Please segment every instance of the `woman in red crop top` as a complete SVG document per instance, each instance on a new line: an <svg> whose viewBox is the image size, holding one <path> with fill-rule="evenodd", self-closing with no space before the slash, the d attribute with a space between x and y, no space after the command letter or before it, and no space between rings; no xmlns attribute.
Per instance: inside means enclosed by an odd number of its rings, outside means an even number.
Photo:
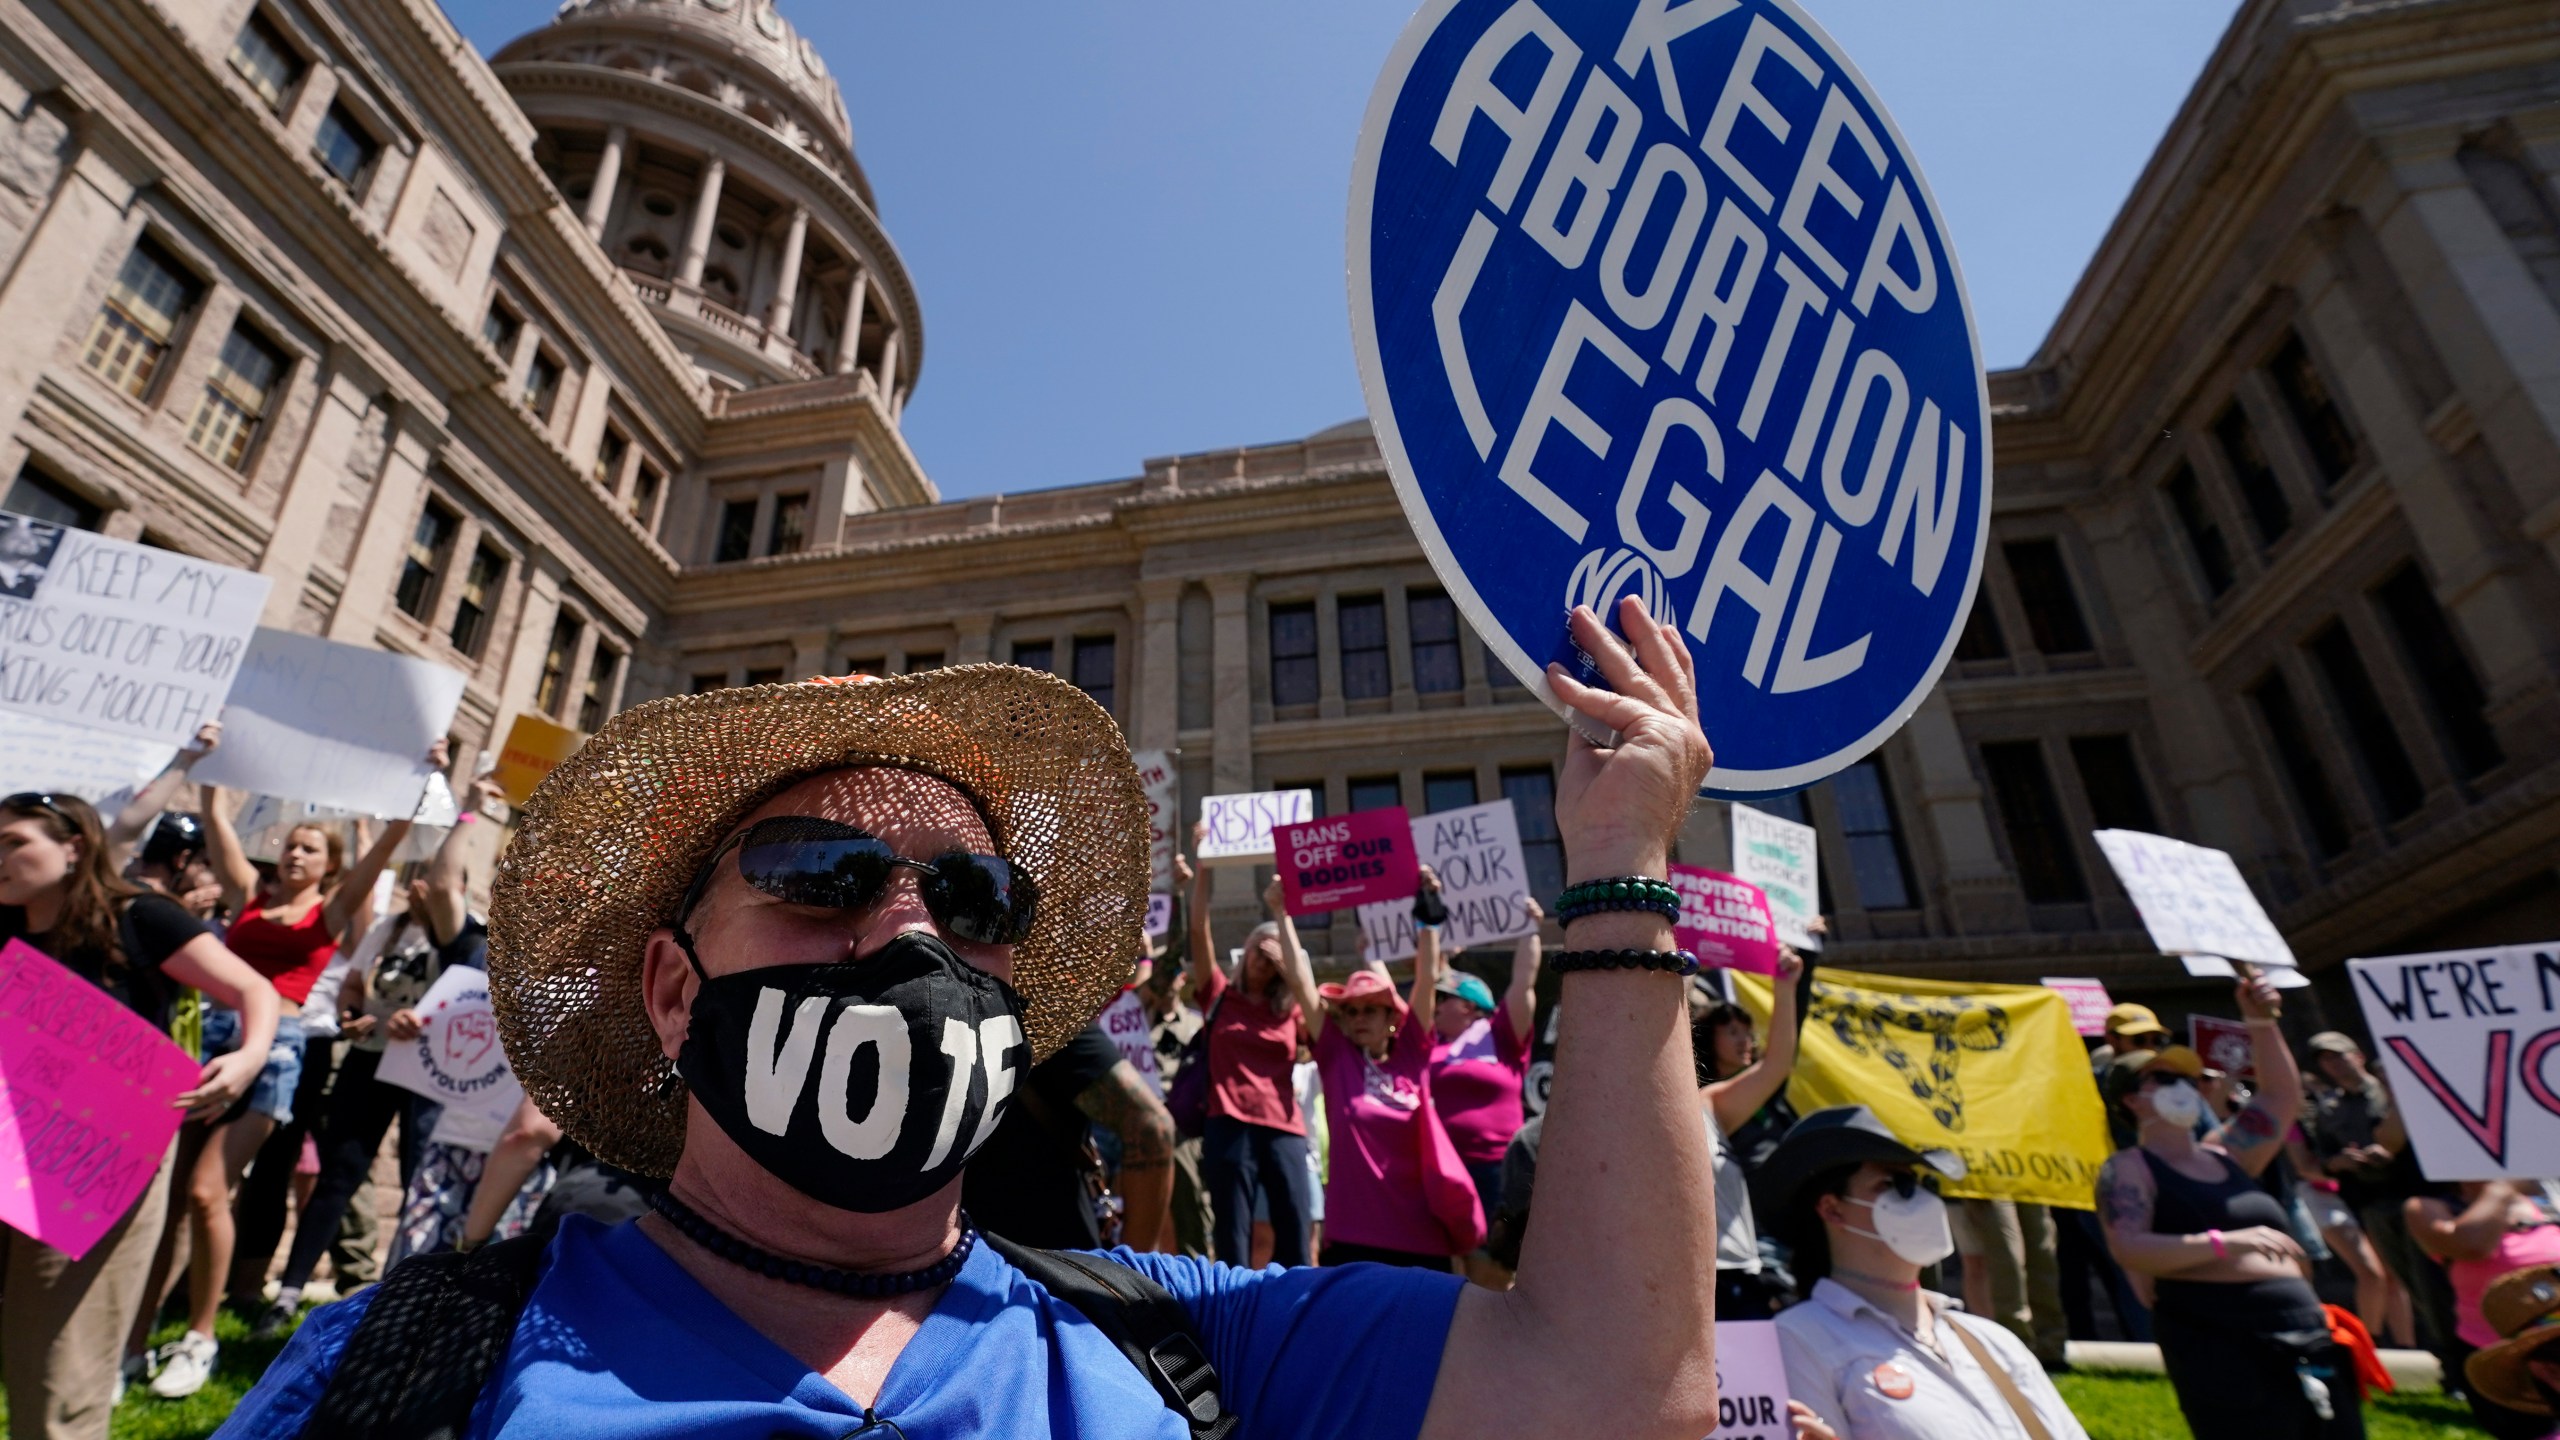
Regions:
<svg viewBox="0 0 2560 1440"><path fill-rule="evenodd" d="M241 1107L208 1123L187 1126L180 1155L192 1245L188 1266L190 1330L162 1350L152 1391L169 1399L194 1393L210 1375L217 1349L212 1333L235 1244L232 1195L247 1166L279 1125L289 1123L305 1060L301 1007L342 941L350 941L370 926L373 885L412 826L406 819L390 823L352 866L345 864L345 843L337 828L315 824L296 825L285 835L271 880L262 886L231 819L240 797L206 786L201 794L208 857L223 888L224 907L235 916L224 938L229 948L274 985L283 1009L268 1056ZM236 1012L209 1006L203 1026L208 1056L238 1047L241 1027ZM441 769L443 744L428 758ZM167 1281L156 1274L151 1295ZM327 1064L325 1046L314 1063Z"/></svg>

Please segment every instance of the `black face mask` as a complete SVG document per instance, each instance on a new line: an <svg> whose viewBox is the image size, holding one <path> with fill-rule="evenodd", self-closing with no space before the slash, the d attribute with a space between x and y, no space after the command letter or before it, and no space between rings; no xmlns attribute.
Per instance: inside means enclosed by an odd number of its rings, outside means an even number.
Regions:
<svg viewBox="0 0 2560 1440"><path fill-rule="evenodd" d="M908 931L860 960L831 964L769 966L701 980L676 1068L713 1120L757 1164L816 1201L847 1210L875 1214L914 1204L944 1187L993 1132L1029 1063L1021 997L1005 982L966 963L930 931Z"/></svg>

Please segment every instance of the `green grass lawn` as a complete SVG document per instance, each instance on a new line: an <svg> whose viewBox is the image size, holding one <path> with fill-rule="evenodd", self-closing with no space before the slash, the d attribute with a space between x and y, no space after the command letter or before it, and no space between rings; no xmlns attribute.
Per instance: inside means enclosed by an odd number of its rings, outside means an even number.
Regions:
<svg viewBox="0 0 2560 1440"><path fill-rule="evenodd" d="M165 1400L150 1394L143 1385L131 1386L115 1414L112 1429L113 1440L201 1440L218 1428L284 1346L285 1337L262 1342L249 1339L250 1321L225 1310L219 1317L216 1335L222 1346L212 1379L196 1394L183 1400ZM154 1347L178 1338L185 1326L174 1322L153 1335ZM6 1424L5 1395L0 1395L0 1424Z"/></svg>
<svg viewBox="0 0 2560 1440"><path fill-rule="evenodd" d="M2189 1434L2167 1380L2161 1376L2083 1371L2057 1377L2057 1387L2094 1440L2184 1440ZM2480 1435L2463 1403L2432 1392L2379 1397L2364 1410L2368 1440L2476 1440Z"/></svg>

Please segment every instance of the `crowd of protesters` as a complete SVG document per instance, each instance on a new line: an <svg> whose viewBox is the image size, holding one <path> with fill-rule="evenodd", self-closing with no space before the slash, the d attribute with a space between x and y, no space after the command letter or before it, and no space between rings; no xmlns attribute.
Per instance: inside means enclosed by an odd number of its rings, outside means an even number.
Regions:
<svg viewBox="0 0 2560 1440"><path fill-rule="evenodd" d="M2432 1350L2485 1429L2502 1440L2549 1436L2560 1391L2560 1280L2560 1192L2517 1181L2427 1183L2382 1078L2350 1036L2324 1030L2297 1052L2280 1027L2281 993L2259 976L2237 985L2254 1083L2214 1070L2143 1005L2117 1005L2089 1061L2116 1145L2085 1210L1940 1194L1966 1172L1952 1152L1914 1149L1858 1104L1799 1114L1786 1098L1813 975L1807 957L1783 946L1762 1019L1713 973L1687 977L1678 1105L1696 1110L1688 1138L1655 1137L1668 1168L1627 1184L1689 1180L1714 1321L1776 1321L1796 1440L2086 1439L2050 1376L2069 1368L2066 1341L2112 1337L2153 1341L2194 1435L2359 1437L2378 1345ZM410 820L271 825L261 857L234 827L245 797L189 787L187 770L220 742L216 725L111 818L65 794L0 799L0 934L49 954L203 1057L163 1174L80 1261L8 1229L0 1343L12 1433L99 1437L129 1383L174 1400L203 1388L220 1361L216 1322L227 1303L260 1341L293 1333L312 1302L373 1287L415 1256L466 1257L521 1233L550 1245L563 1215L646 1222L687 1273L769 1336L774 1299L714 1283L711 1256L799 1284L799 1270L721 1229L747 1218L627 1162L636 1146L537 1081L494 1145L439 1141L435 1105L376 1076L387 1047L419 1036L419 1002L449 968L489 966L490 924L472 908L473 827L509 819L496 785L475 780L442 839L413 844ZM1176 919L1126 986L1143 1024L1121 1041L1084 1013L1002 1082L998 1016L942 1047L988 1069L984 1110L968 1120L965 1074L941 1111L944 1140L976 1124L956 1188L958 1249L916 1274L962 1285L976 1233L1021 1267L1037 1253L1107 1249L1263 1266L1434 1271L1478 1291L1563 1290L1553 1256L1590 1257L1612 1234L1532 1243L1532 1196L1549 1193L1543 1235L1593 1223L1589 1109L1540 1113L1529 1053L1563 991L1537 932L1492 955L1446 950L1438 878L1423 871L1408 974L1369 959L1324 982L1272 880L1261 920L1223 951L1206 870L1175 857ZM1006 875L1002 856L885 857L866 892L812 845L881 844L850 824L775 813L770 793L749 830L700 831L675 914L644 916L701 978L692 1024L716 984L685 926L733 850L747 886L797 907L856 913L908 866L933 925L954 929L969 967L1023 929L972 916L962 892ZM327 1370L368 1352L354 1318L296 1341L296 1377L266 1386L232 1430L279 1436L346 1412ZM602 1283L658 1262L579 1230L586 1253L555 1262ZM1464 1330L1429 1289L1332 1291ZM699 1085L693 1041L669 1039L663 1080ZM854 1213L867 1207L784 1172L792 1189ZM823 902L788 865L836 866ZM850 1412L885 1436L885 1388ZM695 1111L685 1152L731 1122ZM372 1194L387 1142L400 1194ZM759 841L774 824L837 829ZM1362 1433L1354 1423L1248 1433ZM1189 1272L1133 1271L1180 1292ZM1540 1155L1568 1156L1541 1187Z"/></svg>

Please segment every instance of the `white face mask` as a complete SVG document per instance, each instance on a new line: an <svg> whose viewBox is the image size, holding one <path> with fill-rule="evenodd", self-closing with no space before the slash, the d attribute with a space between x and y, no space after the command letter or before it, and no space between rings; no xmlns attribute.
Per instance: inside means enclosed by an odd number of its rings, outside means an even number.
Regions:
<svg viewBox="0 0 2560 1440"><path fill-rule="evenodd" d="M1923 1268L1937 1263L1955 1251L1944 1200L1931 1190L1916 1187L1908 1197L1890 1188L1873 1202L1850 1201L1844 1202L1868 1207L1876 1225L1872 1231L1843 1226L1851 1233L1878 1240L1903 1261Z"/></svg>
<svg viewBox="0 0 2560 1440"><path fill-rule="evenodd" d="M2151 1092L2151 1107L2155 1116L2164 1123L2182 1129L2192 1128L2202 1116L2204 1102L2201 1094L2183 1079L2162 1083Z"/></svg>

